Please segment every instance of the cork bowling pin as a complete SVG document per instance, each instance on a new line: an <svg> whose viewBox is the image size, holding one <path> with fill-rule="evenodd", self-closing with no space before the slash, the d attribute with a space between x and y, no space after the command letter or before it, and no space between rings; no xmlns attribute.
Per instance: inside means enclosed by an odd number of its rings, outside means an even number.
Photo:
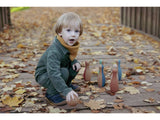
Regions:
<svg viewBox="0 0 160 120"><path fill-rule="evenodd" d="M91 71L89 67L89 62L86 61L85 64L85 68L83 76L85 81L90 81L91 79Z"/></svg>
<svg viewBox="0 0 160 120"><path fill-rule="evenodd" d="M122 77L122 71L120 65L120 61L119 59L117 63L118 67L118 80L120 81Z"/></svg>
<svg viewBox="0 0 160 120"><path fill-rule="evenodd" d="M118 71L117 64L114 64L113 66L112 73L110 86L110 90L112 93L116 93L117 92L119 88L118 83Z"/></svg>
<svg viewBox="0 0 160 120"><path fill-rule="evenodd" d="M105 85L105 78L104 71L104 67L102 63L102 60L100 60L99 72L98 77L98 86L100 87L104 87Z"/></svg>

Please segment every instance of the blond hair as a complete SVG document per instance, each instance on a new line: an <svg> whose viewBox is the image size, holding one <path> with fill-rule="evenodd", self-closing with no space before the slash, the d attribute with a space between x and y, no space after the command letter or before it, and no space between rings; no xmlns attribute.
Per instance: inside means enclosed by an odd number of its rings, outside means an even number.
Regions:
<svg viewBox="0 0 160 120"><path fill-rule="evenodd" d="M57 21L57 22L54 27L55 31L57 34L61 32L63 27L66 27L75 25L79 25L80 29L80 35L82 35L83 29L83 27L82 22L80 18L77 14L72 12L68 12L68 13L61 14L63 15L59 17Z"/></svg>

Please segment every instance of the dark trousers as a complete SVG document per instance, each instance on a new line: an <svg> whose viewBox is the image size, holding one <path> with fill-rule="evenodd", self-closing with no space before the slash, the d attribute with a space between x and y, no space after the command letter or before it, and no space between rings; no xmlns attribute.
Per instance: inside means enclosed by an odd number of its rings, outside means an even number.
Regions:
<svg viewBox="0 0 160 120"><path fill-rule="evenodd" d="M54 95L58 93L56 89L54 88L53 84L49 78L48 75L47 71L46 73L44 73L38 76L36 80L39 84L45 88L47 88L47 93L51 95ZM66 86L70 86L71 82L75 77L78 73L71 68L67 69L68 68L61 68L61 75L63 76L61 76L66 84L68 85Z"/></svg>

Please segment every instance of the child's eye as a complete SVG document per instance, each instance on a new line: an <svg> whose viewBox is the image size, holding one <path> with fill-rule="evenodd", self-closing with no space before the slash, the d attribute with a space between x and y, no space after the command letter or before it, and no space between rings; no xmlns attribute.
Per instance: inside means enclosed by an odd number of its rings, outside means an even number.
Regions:
<svg viewBox="0 0 160 120"><path fill-rule="evenodd" d="M75 30L75 32L79 32L79 30Z"/></svg>
<svg viewBox="0 0 160 120"><path fill-rule="evenodd" d="M67 28L67 32L70 32L72 30L68 29Z"/></svg>

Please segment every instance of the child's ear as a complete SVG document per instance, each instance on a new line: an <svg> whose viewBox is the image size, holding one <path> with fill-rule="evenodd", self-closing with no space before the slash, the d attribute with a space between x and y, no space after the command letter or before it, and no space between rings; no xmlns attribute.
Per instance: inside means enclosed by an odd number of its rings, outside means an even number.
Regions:
<svg viewBox="0 0 160 120"><path fill-rule="evenodd" d="M58 33L59 36L62 37L62 33Z"/></svg>

